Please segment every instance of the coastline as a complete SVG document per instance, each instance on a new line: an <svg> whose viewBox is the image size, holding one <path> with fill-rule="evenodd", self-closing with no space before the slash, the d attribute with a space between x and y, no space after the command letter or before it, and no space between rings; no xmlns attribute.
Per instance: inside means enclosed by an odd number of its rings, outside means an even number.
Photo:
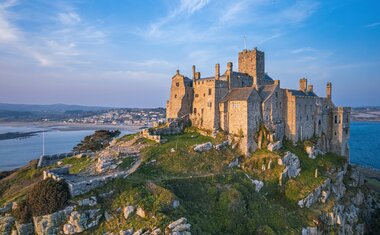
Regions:
<svg viewBox="0 0 380 235"><path fill-rule="evenodd" d="M66 131L90 130L98 130L102 129L115 130L122 130L134 132L137 132L145 128L151 127L151 125L120 125L104 124L82 123L76 123L54 122L0 122L0 126L8 126L17 127L30 126L38 128L48 128L53 130Z"/></svg>

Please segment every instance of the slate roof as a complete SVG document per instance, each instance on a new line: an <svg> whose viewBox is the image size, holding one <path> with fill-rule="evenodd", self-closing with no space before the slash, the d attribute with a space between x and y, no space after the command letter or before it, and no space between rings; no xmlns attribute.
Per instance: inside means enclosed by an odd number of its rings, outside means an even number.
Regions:
<svg viewBox="0 0 380 235"><path fill-rule="evenodd" d="M231 89L229 93L223 98L222 98L220 102L233 101L240 101L247 100L252 93L255 89L252 87L245 87L243 88L237 88Z"/></svg>
<svg viewBox="0 0 380 235"><path fill-rule="evenodd" d="M273 92L275 89L277 85L273 84L271 85L266 85L260 86L259 91L258 89L259 94L262 99L263 100L267 99Z"/></svg>
<svg viewBox="0 0 380 235"><path fill-rule="evenodd" d="M298 90L287 89L287 91L292 93L293 96L295 96L302 97L300 96L309 97L319 97L313 92L305 92Z"/></svg>

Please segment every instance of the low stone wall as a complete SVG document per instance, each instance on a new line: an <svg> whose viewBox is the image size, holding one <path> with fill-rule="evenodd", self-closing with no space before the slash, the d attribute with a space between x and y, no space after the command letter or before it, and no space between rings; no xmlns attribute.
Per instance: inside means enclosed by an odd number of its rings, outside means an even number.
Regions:
<svg viewBox="0 0 380 235"><path fill-rule="evenodd" d="M68 167L64 167L62 168L57 168L49 170L44 171L43 174L43 179L51 178L57 181L64 180L63 174L64 175L68 175L69 173L69 169Z"/></svg>
<svg viewBox="0 0 380 235"><path fill-rule="evenodd" d="M155 142L160 143L162 142L162 139L160 135L152 134L150 133L149 129L144 129L141 133L142 136L147 139L155 141Z"/></svg>
<svg viewBox="0 0 380 235"><path fill-rule="evenodd" d="M70 152L68 153L57 154L49 155L44 155L40 156L37 167L44 167L52 165L63 159L77 155L82 154L86 156L90 156L90 157L94 156L94 153L92 152L80 153L82 152Z"/></svg>

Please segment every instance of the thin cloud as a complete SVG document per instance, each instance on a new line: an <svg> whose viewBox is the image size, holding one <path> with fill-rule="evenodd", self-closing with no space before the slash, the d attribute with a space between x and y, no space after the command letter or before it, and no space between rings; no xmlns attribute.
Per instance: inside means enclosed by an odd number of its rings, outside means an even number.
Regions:
<svg viewBox="0 0 380 235"><path fill-rule="evenodd" d="M379 26L380 26L380 22L376 22L369 24L364 27L368 28L373 28Z"/></svg>
<svg viewBox="0 0 380 235"><path fill-rule="evenodd" d="M308 52L315 52L319 51L314 48L310 47L301 47L303 48L298 48L291 51L292 54L296 54Z"/></svg>
<svg viewBox="0 0 380 235"><path fill-rule="evenodd" d="M64 13L59 13L58 16L59 21L63 24L71 25L79 23L81 20L80 16L77 13L73 12L62 12Z"/></svg>
<svg viewBox="0 0 380 235"><path fill-rule="evenodd" d="M273 35L262 40L257 44L260 44L258 45L263 44L274 39L278 38L282 36L283 35L279 33L274 35Z"/></svg>

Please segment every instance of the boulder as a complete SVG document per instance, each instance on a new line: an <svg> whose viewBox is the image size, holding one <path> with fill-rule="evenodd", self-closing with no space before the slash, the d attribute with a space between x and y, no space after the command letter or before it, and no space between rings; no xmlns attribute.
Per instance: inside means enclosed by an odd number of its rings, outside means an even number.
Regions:
<svg viewBox="0 0 380 235"><path fill-rule="evenodd" d="M66 234L73 234L80 233L86 230L94 227L98 225L99 221L102 216L102 214L98 214L100 211L100 209L94 209L92 210L87 210L82 212L74 211L70 214L69 218L66 224L63 226L65 235Z"/></svg>
<svg viewBox="0 0 380 235"><path fill-rule="evenodd" d="M110 214L106 211L104 213L104 217L107 222L111 220L112 220L112 215Z"/></svg>
<svg viewBox="0 0 380 235"><path fill-rule="evenodd" d="M18 234L23 235L33 235L34 233L34 228L33 223L21 224L16 223L16 228L18 232Z"/></svg>
<svg viewBox="0 0 380 235"><path fill-rule="evenodd" d="M227 141L223 141L222 143L215 145L215 149L217 150L221 150L227 147L229 142L228 139Z"/></svg>
<svg viewBox="0 0 380 235"><path fill-rule="evenodd" d="M35 230L35 233L40 234L56 234L60 232L61 231L61 227L66 221L69 216L73 211L74 207L70 206L63 209L65 210L58 211L54 213L46 215L33 217L33 221Z"/></svg>
<svg viewBox="0 0 380 235"><path fill-rule="evenodd" d="M173 232L181 232L185 231L190 230L191 226L192 225L187 223L185 224L180 224L173 228L172 231Z"/></svg>
<svg viewBox="0 0 380 235"><path fill-rule="evenodd" d="M172 206L174 209L178 207L180 204L178 200L173 200L172 205Z"/></svg>
<svg viewBox="0 0 380 235"><path fill-rule="evenodd" d="M212 148L212 144L211 142L207 142L207 143L197 145L194 147L194 151L198 152L202 152L210 150Z"/></svg>
<svg viewBox="0 0 380 235"><path fill-rule="evenodd" d="M237 159L236 157L234 161L233 159L233 161L229 163L228 167L231 168L239 165L239 159L237 156Z"/></svg>
<svg viewBox="0 0 380 235"><path fill-rule="evenodd" d="M137 231L132 234L134 235L142 235L143 233L143 229L141 229L137 230Z"/></svg>
<svg viewBox="0 0 380 235"><path fill-rule="evenodd" d="M305 228L302 228L302 235L318 235L318 232L317 227L309 227Z"/></svg>
<svg viewBox="0 0 380 235"><path fill-rule="evenodd" d="M4 204L4 206L0 208L0 214L6 213L10 211L12 209L13 205L13 203L11 202Z"/></svg>
<svg viewBox="0 0 380 235"><path fill-rule="evenodd" d="M261 181L257 180L252 180L252 183L255 184L255 188L256 192L259 192L262 188L264 185L265 184Z"/></svg>
<svg viewBox="0 0 380 235"><path fill-rule="evenodd" d="M286 166L283 172L288 178L293 178L299 175L301 170L300 167L300 162L298 157L294 154L288 151L282 159L282 163Z"/></svg>
<svg viewBox="0 0 380 235"><path fill-rule="evenodd" d="M15 224L15 218L9 215L5 215L7 216L0 217L0 234L11 234L13 225Z"/></svg>
<svg viewBox="0 0 380 235"><path fill-rule="evenodd" d="M282 142L280 141L276 141L278 142L268 144L267 149L272 152L275 151L279 150L282 146Z"/></svg>
<svg viewBox="0 0 380 235"><path fill-rule="evenodd" d="M97 205L97 200L95 196L91 196L93 197L83 199L83 200L78 201L78 205L81 206L93 206Z"/></svg>
<svg viewBox="0 0 380 235"><path fill-rule="evenodd" d="M171 230L173 229L177 226L181 224L185 224L187 221L187 219L183 217L171 223L166 227L169 227L167 228Z"/></svg>
<svg viewBox="0 0 380 235"><path fill-rule="evenodd" d="M153 232L152 230L151 235L158 235L162 234L161 229L159 228L155 228L157 229L153 229Z"/></svg>
<svg viewBox="0 0 380 235"><path fill-rule="evenodd" d="M125 230L121 230L119 233L119 235L132 235L134 230L132 229L134 228L132 228Z"/></svg>
<svg viewBox="0 0 380 235"><path fill-rule="evenodd" d="M128 206L123 209L124 218L127 219L134 213L135 209L135 207L133 206Z"/></svg>
<svg viewBox="0 0 380 235"><path fill-rule="evenodd" d="M136 215L137 215L142 218L145 218L146 216L146 212L140 207L138 207L136 211Z"/></svg>

